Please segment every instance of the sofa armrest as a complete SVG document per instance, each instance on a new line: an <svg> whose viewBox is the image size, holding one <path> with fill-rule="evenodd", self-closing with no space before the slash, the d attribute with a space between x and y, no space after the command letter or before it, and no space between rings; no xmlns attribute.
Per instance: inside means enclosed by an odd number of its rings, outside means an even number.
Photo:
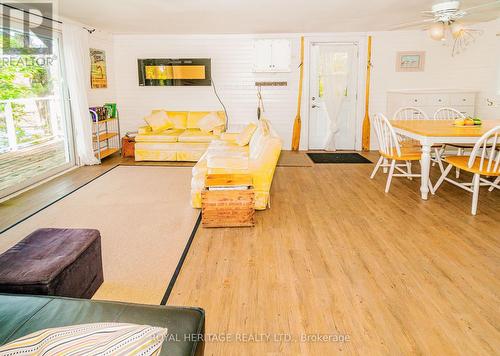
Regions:
<svg viewBox="0 0 500 356"><path fill-rule="evenodd" d="M138 128L138 134L146 134L152 132L152 128L150 126L146 125L147 126L142 126Z"/></svg>

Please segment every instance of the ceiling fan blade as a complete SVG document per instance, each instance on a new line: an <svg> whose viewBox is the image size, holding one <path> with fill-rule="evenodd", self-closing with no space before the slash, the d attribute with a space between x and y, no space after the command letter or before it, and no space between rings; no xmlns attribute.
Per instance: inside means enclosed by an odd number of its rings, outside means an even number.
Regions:
<svg viewBox="0 0 500 356"><path fill-rule="evenodd" d="M395 30L407 28L418 27L427 24L431 22L435 22L435 21L434 17L433 19L427 19L409 22L396 25L389 28L389 30Z"/></svg>
<svg viewBox="0 0 500 356"><path fill-rule="evenodd" d="M497 6L500 7L500 0L496 0L489 3L473 6L462 10L468 13L470 13L484 8L493 7Z"/></svg>

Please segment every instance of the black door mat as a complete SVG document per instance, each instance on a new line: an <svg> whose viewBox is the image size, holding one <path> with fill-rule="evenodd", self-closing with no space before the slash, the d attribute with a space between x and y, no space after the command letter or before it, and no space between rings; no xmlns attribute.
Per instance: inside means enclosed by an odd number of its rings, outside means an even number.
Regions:
<svg viewBox="0 0 500 356"><path fill-rule="evenodd" d="M371 161L361 155L357 153L306 153L312 159L314 163L321 164L325 163L338 164L361 164L372 163Z"/></svg>

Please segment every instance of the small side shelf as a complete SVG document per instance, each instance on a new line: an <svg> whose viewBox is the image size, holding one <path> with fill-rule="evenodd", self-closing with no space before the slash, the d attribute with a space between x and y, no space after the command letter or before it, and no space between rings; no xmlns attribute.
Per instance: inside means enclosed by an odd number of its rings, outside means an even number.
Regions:
<svg viewBox="0 0 500 356"><path fill-rule="evenodd" d="M101 153L101 159L105 158L119 151L119 148L108 148L101 150L100 155Z"/></svg>
<svg viewBox="0 0 500 356"><path fill-rule="evenodd" d="M93 122L96 124L101 124L111 122L119 119L117 118L109 118L109 119L97 121L98 122Z"/></svg>
<svg viewBox="0 0 500 356"><path fill-rule="evenodd" d="M119 135L118 134L117 132L109 132L107 133L101 133L97 139L96 135L93 136L93 138L94 142L98 141L101 142L112 138Z"/></svg>
<svg viewBox="0 0 500 356"><path fill-rule="evenodd" d="M90 110L92 122L92 137L94 153L97 159L101 160L121 150L121 141L119 137L120 128L119 115L117 110L116 112L116 117L109 118L104 120L98 120L98 116L96 112L92 110Z"/></svg>

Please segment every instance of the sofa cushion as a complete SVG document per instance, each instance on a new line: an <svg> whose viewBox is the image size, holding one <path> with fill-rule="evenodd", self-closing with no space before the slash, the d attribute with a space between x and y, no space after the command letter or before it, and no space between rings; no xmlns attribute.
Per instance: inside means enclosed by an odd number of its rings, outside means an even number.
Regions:
<svg viewBox="0 0 500 356"><path fill-rule="evenodd" d="M173 123L175 129L186 129L187 127L187 122L188 112L167 111L166 112L169 118Z"/></svg>
<svg viewBox="0 0 500 356"><path fill-rule="evenodd" d="M0 347L0 355L13 355L26 354L49 355L69 354L94 355L101 355L109 353L118 354L130 354L153 355L159 354L167 334L167 328L155 327L125 323L91 323L55 328L43 329L15 340Z"/></svg>
<svg viewBox="0 0 500 356"><path fill-rule="evenodd" d="M179 137L183 132L183 130L174 129L170 129L165 131L159 132L151 132L137 135L134 140L137 142L177 142Z"/></svg>
<svg viewBox="0 0 500 356"><path fill-rule="evenodd" d="M212 133L202 131L199 129L188 129L179 135L178 142L210 142L216 138Z"/></svg>
<svg viewBox="0 0 500 356"><path fill-rule="evenodd" d="M223 111L211 112L206 111L204 112L193 111L188 113L187 128L201 128L199 124L200 120L204 119L206 116L212 114L219 118L219 126L221 125L225 125L225 114ZM212 131L210 130L205 130L208 131Z"/></svg>
<svg viewBox="0 0 500 356"><path fill-rule="evenodd" d="M257 128L257 125L253 123L249 123L245 128L236 138L236 142L239 146L243 146L248 145L254 133Z"/></svg>
<svg viewBox="0 0 500 356"><path fill-rule="evenodd" d="M158 112L153 112L149 115L144 118L144 121L151 127L153 131L161 131L166 130L170 128L173 128L174 126L173 122L169 119L168 115L163 111L156 111Z"/></svg>
<svg viewBox="0 0 500 356"><path fill-rule="evenodd" d="M235 143L224 141L218 140L214 140L210 145L207 151L207 155L230 156L245 156L245 157L249 155L249 146L240 146Z"/></svg>
<svg viewBox="0 0 500 356"><path fill-rule="evenodd" d="M206 115L198 121L198 125L201 130L206 132L210 132L214 130L216 128L224 125L224 121L215 113L213 112Z"/></svg>

